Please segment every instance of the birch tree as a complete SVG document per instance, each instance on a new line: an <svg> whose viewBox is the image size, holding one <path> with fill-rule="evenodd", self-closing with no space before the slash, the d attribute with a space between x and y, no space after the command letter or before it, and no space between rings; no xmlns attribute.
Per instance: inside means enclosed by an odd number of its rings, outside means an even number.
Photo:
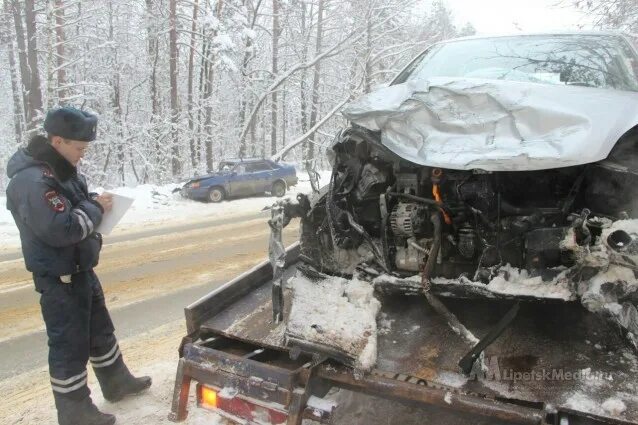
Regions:
<svg viewBox="0 0 638 425"><path fill-rule="evenodd" d="M187 108L189 133L190 138L189 142L191 165L194 169L199 161L197 145L194 133L193 100L194 67L194 61L196 48L195 44L197 39L196 35L199 10L199 0L194 0L192 12L191 29L189 48L188 75Z"/></svg>
<svg viewBox="0 0 638 425"><path fill-rule="evenodd" d="M314 127L316 123L319 107L319 88L321 76L321 61L316 61L314 65L313 76L313 81L311 103L311 107L309 127ZM323 47L322 43L323 37L323 28L324 0L319 0L317 8L318 13L317 22L317 27L315 39L315 52L321 52ZM309 138L308 148L306 156L306 159L312 161L314 158L314 136Z"/></svg>
<svg viewBox="0 0 638 425"><path fill-rule="evenodd" d="M272 0L272 66L271 71L273 76L278 75L279 36L280 38L281 29L279 23L279 12L280 14L279 0ZM278 97L278 93L276 90L272 92L271 105L271 137L270 152L272 156L277 152L277 119Z"/></svg>
<svg viewBox="0 0 638 425"><path fill-rule="evenodd" d="M179 118L178 95L177 78L178 74L177 63L178 58L177 39L177 10L176 6L177 0L169 0L170 8L170 13L169 22L170 28L169 32L170 36L169 59L170 87L171 132L171 159L173 176L178 176L181 171L181 162L179 156L179 141L177 128Z"/></svg>
<svg viewBox="0 0 638 425"><path fill-rule="evenodd" d="M28 84L26 84L28 95L28 102L27 129L31 131L35 129L42 114L43 104L41 87L40 82L40 72L38 67L37 44L37 30L34 6L34 0L24 0L27 47L27 60L30 71Z"/></svg>
<svg viewBox="0 0 638 425"><path fill-rule="evenodd" d="M17 67L15 53L14 40L11 22L12 12L10 3L6 0L3 3L2 15L0 17L0 43L5 47L11 82L11 91L13 103L13 121L15 141L20 144L22 138L22 134L24 127L24 122L22 96L18 73L19 71Z"/></svg>
<svg viewBox="0 0 638 425"><path fill-rule="evenodd" d="M0 78L0 131L16 136L0 140L0 161L5 161L15 148L14 140L26 140L26 133L40 131L43 106L66 105L83 109L99 115L98 137L82 166L91 183L105 187L142 183L167 183L212 170L221 159L237 156L266 155L283 158L300 164L311 158L322 163L328 140L348 123L339 115L340 108L351 99L388 82L403 65L429 43L458 34L444 3L432 6L430 0L152 0L137 1L123 0L3 0L0 27L0 66L7 71Z"/></svg>

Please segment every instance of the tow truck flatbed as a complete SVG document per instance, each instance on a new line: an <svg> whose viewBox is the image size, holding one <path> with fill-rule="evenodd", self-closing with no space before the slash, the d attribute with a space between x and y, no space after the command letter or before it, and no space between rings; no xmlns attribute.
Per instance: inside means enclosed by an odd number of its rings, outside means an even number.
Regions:
<svg viewBox="0 0 638 425"><path fill-rule="evenodd" d="M378 337L378 354L376 366L371 372L363 373L312 353L291 352L284 342L285 321L273 325L271 294L272 288L272 268L266 261L189 306L185 311L189 336L185 337L181 348L171 418L178 421L186 418L186 403L191 379L220 389L233 385L245 397L272 403L286 418L286 424L300 424L303 417L312 418L312 409L306 408L310 395L322 396L328 387L337 387L400 401L448 409L492 418L494 423L558 424L583 423L638 424L638 399L635 395L638 382L638 360L622 335L607 322L588 312L578 303L550 302L523 303L515 320L485 352L486 371L478 376L466 377L459 371L458 362L471 348L420 296L380 294L382 325ZM512 305L511 301L473 300L470 309L466 299L447 299L445 304L474 335L485 335ZM297 243L287 250L284 282L295 274L299 250ZM275 386L269 392L264 390L263 380ZM290 293L285 289L285 305L289 306ZM259 389L250 388L251 378Z"/></svg>

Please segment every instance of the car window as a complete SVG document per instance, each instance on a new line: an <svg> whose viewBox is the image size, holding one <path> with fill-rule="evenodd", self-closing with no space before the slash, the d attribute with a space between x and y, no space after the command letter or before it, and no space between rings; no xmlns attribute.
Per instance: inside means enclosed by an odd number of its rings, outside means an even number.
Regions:
<svg viewBox="0 0 638 425"><path fill-rule="evenodd" d="M233 163L223 162L219 164L219 171L229 171L233 169Z"/></svg>
<svg viewBox="0 0 638 425"><path fill-rule="evenodd" d="M243 164L239 164L234 167L233 171L237 173L238 174L245 174L246 172L246 166Z"/></svg>
<svg viewBox="0 0 638 425"><path fill-rule="evenodd" d="M247 172L255 172L268 171L272 170L272 169L269 164L268 164L264 162L254 162L256 163L251 163L246 165Z"/></svg>
<svg viewBox="0 0 638 425"><path fill-rule="evenodd" d="M545 35L541 36L522 36L459 40L434 46L410 64L395 80L395 84L414 79L426 79L432 77L462 77L491 79L565 85L574 85L623 90L638 91L638 79L635 53L623 38L610 35Z"/></svg>

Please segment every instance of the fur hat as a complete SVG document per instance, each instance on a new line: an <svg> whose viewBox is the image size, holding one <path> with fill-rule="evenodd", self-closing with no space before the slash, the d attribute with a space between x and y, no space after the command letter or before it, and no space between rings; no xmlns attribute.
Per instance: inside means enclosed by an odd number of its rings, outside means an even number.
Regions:
<svg viewBox="0 0 638 425"><path fill-rule="evenodd" d="M84 111L69 107L62 107L49 110L44 122L44 129L51 135L59 136L71 140L90 142L96 140L97 124L97 116Z"/></svg>

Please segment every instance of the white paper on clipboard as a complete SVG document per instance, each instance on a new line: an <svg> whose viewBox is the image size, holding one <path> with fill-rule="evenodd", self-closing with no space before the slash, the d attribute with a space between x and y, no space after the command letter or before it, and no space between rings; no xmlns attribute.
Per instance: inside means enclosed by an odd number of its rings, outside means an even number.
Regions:
<svg viewBox="0 0 638 425"><path fill-rule="evenodd" d="M109 234L121 219L135 200L132 198L116 194L112 194L113 204L111 211L104 213L102 221L96 230L96 232L107 235Z"/></svg>

